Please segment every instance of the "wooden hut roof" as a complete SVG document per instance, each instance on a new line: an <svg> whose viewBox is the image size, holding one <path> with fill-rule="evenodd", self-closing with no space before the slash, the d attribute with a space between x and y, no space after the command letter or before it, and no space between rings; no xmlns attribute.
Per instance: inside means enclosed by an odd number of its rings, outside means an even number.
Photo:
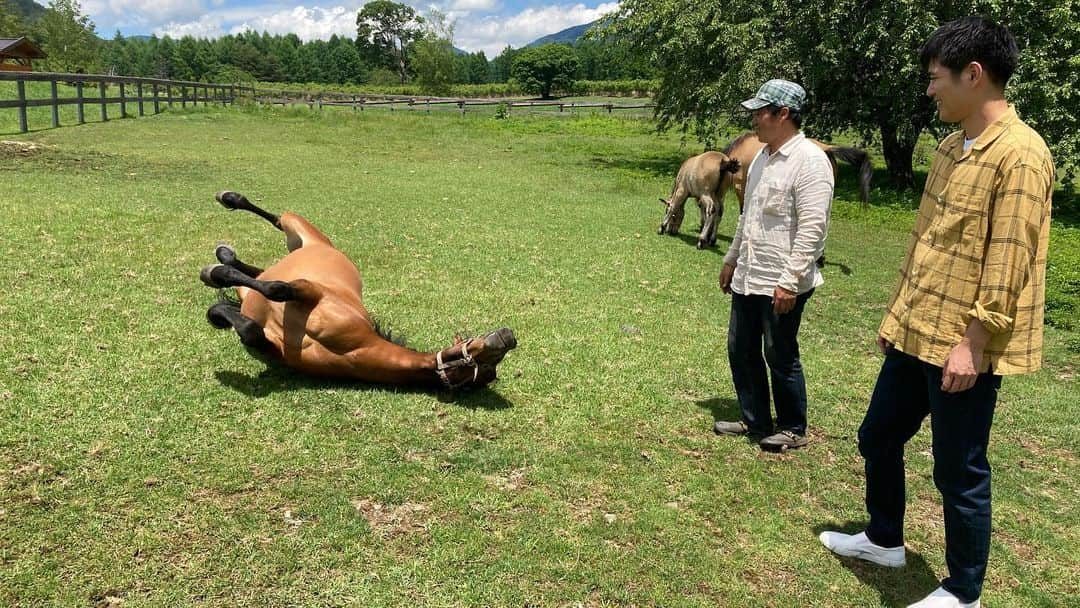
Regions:
<svg viewBox="0 0 1080 608"><path fill-rule="evenodd" d="M0 38L0 56L5 57L36 59L44 59L48 56L32 41L25 37L17 38Z"/></svg>

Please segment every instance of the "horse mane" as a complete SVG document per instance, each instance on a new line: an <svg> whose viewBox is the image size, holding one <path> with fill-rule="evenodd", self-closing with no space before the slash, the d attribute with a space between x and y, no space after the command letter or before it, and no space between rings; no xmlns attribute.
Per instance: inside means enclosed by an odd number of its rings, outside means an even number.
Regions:
<svg viewBox="0 0 1080 608"><path fill-rule="evenodd" d="M386 326L377 318L372 318L372 329L382 338L392 343L402 347L408 347L406 338L402 333L394 334L393 330Z"/></svg>
<svg viewBox="0 0 1080 608"><path fill-rule="evenodd" d="M753 131L744 133L734 140L724 148L723 153L726 155L730 155L731 151L739 144L743 142L746 139L753 136L756 137L756 135Z"/></svg>

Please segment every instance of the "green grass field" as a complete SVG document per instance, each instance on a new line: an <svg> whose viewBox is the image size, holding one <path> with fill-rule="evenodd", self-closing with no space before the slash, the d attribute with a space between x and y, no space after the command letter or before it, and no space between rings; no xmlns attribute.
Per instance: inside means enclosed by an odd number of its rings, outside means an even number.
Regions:
<svg viewBox="0 0 1080 608"><path fill-rule="evenodd" d="M729 304L716 285L720 253L693 248L694 210L679 238L657 236L661 206L679 162L700 146L653 134L650 122L603 116L494 118L477 115L237 110L195 110L5 136L39 144L36 150L3 149L0 326L0 606L34 606L903 606L930 591L944 573L943 530L926 429L909 445L908 567L892 571L834 558L815 539L824 527L855 529L863 522L862 463L854 439L880 363L873 341L915 215L907 198L879 190L869 211L858 208L851 171L844 169L834 209L824 284L809 303L800 334L810 397L811 447L784 455L764 454L752 443L714 437L712 421L738 415L725 352ZM507 324L520 339L490 391L449 396L302 379L249 358L234 334L213 330L203 315L216 296L196 279L218 240L230 241L244 260L265 265L284 254L282 236L253 214L229 214L211 200L221 188L238 189L272 211L295 210L319 225L362 269L367 307L421 350L441 348L458 332L481 333ZM1060 324L1047 328L1045 369L1005 381L992 440L995 528L984 605L1011 607L1072 606L1080 592L1080 509L1077 334ZM1080 228L1055 225L1051 264L1076 269ZM720 245L731 235L738 211L729 196Z"/></svg>

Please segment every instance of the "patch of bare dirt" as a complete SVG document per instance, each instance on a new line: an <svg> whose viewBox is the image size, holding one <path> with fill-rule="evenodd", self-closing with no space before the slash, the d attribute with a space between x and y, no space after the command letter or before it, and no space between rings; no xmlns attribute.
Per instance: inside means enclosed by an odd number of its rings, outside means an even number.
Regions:
<svg viewBox="0 0 1080 608"><path fill-rule="evenodd" d="M405 503L398 505L386 505L368 498L363 498L352 501L353 506L359 514L365 518L374 533L385 538L390 538L402 535L421 534L426 534L428 526L429 509L426 505L419 503Z"/></svg>
<svg viewBox="0 0 1080 608"><path fill-rule="evenodd" d="M0 160L19 157L31 157L44 151L45 147L41 145L30 142L26 142L9 140L0 140Z"/></svg>

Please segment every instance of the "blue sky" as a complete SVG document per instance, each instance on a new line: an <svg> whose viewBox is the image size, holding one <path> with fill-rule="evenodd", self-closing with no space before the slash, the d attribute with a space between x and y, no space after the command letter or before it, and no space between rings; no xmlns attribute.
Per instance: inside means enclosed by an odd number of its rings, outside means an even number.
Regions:
<svg viewBox="0 0 1080 608"><path fill-rule="evenodd" d="M355 36L355 16L366 0L313 0L305 2L282 2L271 0L82 0L83 12L95 23L98 34L109 39L117 29L124 35L153 34L177 37L188 35L209 38L250 29L275 33L295 33L304 40L325 39L334 34ZM427 1L403 0L423 13L431 6L450 15L455 22L455 46L470 51L484 51L490 60L508 45L518 48L541 36L592 21L617 7L618 1L582 0L441 0Z"/></svg>

